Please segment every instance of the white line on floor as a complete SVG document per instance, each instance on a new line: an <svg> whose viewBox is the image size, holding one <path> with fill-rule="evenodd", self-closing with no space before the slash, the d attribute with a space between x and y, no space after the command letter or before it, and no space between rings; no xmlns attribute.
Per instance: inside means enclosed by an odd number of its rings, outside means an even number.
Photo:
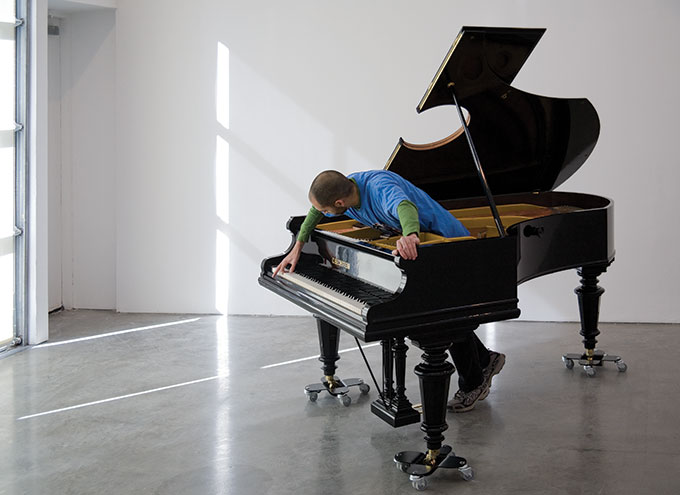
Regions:
<svg viewBox="0 0 680 495"><path fill-rule="evenodd" d="M77 409L86 407L110 402L148 394L171 389L210 381L225 377L228 375L216 375L214 376L195 380L167 386L139 392L124 395L67 407L39 413L20 417L16 420L23 420Z"/></svg>
<svg viewBox="0 0 680 495"><path fill-rule="evenodd" d="M320 355L316 355L297 359L268 365L263 366L259 369L266 369L292 364L309 360L318 359ZM359 347L355 347L347 349L341 350L340 349L339 353L344 353L352 351L355 351L359 349ZM364 349L380 345L379 341L378 343L369 344L361 347Z"/></svg>
<svg viewBox="0 0 680 495"><path fill-rule="evenodd" d="M171 326L198 321L201 318L192 318L194 319L189 319L159 324L136 328L112 332L79 338L56 342L37 345L31 348L36 349L62 345L80 342L113 336L153 329L158 328Z"/></svg>

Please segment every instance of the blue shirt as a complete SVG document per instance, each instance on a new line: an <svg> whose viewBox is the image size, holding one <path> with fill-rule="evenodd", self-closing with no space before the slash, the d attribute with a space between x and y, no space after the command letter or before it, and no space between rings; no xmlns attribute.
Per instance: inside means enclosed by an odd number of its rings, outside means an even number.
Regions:
<svg viewBox="0 0 680 495"><path fill-rule="evenodd" d="M471 235L461 222L423 191L395 173L387 170L373 170L353 173L347 176L355 181L359 188L360 208L349 208L344 214L368 226L378 223L392 227L400 231L401 226L397 211L398 205L403 201L410 201L417 207L421 231L434 233L447 237L458 237Z"/></svg>

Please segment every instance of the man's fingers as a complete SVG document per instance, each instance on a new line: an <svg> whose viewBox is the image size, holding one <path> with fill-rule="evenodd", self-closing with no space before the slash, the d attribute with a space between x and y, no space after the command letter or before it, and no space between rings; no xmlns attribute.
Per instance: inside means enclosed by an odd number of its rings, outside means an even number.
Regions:
<svg viewBox="0 0 680 495"><path fill-rule="evenodd" d="M406 247L407 259L416 259L417 255L417 252L414 245L410 244L409 243Z"/></svg>
<svg viewBox="0 0 680 495"><path fill-rule="evenodd" d="M285 267L289 264L288 260L284 259L277 267L274 271L273 273L273 277L277 277L275 276L280 272L285 272Z"/></svg>
<svg viewBox="0 0 680 495"><path fill-rule="evenodd" d="M396 248L392 252L393 255L398 255L406 259L412 260L416 259L418 254L417 247L420 241L416 238L407 237L403 237L398 240L396 244Z"/></svg>
<svg viewBox="0 0 680 495"><path fill-rule="evenodd" d="M274 277L278 274L282 267L282 266L283 265L279 264L274 271L272 276Z"/></svg>
<svg viewBox="0 0 680 495"><path fill-rule="evenodd" d="M417 257L417 249L416 244L414 241L410 241L412 242L409 242L409 249L413 260L414 259Z"/></svg>
<svg viewBox="0 0 680 495"><path fill-rule="evenodd" d="M409 237L404 237L398 240L397 245L399 253L406 259L417 259L417 240Z"/></svg>
<svg viewBox="0 0 680 495"><path fill-rule="evenodd" d="M275 277L278 273L287 271L290 273L294 272L299 258L295 258L291 259L287 257L288 258L284 258L274 271L272 276ZM288 270L285 269L289 266Z"/></svg>

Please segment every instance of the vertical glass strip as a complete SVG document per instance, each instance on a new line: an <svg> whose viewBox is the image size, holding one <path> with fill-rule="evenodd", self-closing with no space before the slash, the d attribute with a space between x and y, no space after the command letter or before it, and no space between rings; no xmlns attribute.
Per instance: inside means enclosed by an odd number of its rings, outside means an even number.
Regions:
<svg viewBox="0 0 680 495"><path fill-rule="evenodd" d="M16 122L17 71L16 14L16 2L12 0L0 0L0 345L6 344L15 337L15 316L14 312L15 300L15 212L16 157L15 153L16 133L20 132Z"/></svg>
<svg viewBox="0 0 680 495"><path fill-rule="evenodd" d="M27 213L27 152L28 118L29 44L29 0L16 0L16 18L25 20L16 32L16 54L15 77L16 85L15 108L16 122L23 124L23 130L15 134L15 225L25 233L15 237L15 275L14 324L15 336L26 342L26 326L27 316L26 311L27 293L26 275L27 271L26 238L27 227L26 223Z"/></svg>

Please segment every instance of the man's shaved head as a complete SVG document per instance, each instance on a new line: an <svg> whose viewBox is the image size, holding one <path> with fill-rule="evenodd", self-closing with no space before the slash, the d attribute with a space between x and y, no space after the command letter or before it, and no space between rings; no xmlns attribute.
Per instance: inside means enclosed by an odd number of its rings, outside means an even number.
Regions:
<svg viewBox="0 0 680 495"><path fill-rule="evenodd" d="M320 206L333 206L336 200L346 198L352 194L354 183L341 173L334 170L327 170L319 174L313 181L310 187L309 194L310 199L314 199Z"/></svg>

